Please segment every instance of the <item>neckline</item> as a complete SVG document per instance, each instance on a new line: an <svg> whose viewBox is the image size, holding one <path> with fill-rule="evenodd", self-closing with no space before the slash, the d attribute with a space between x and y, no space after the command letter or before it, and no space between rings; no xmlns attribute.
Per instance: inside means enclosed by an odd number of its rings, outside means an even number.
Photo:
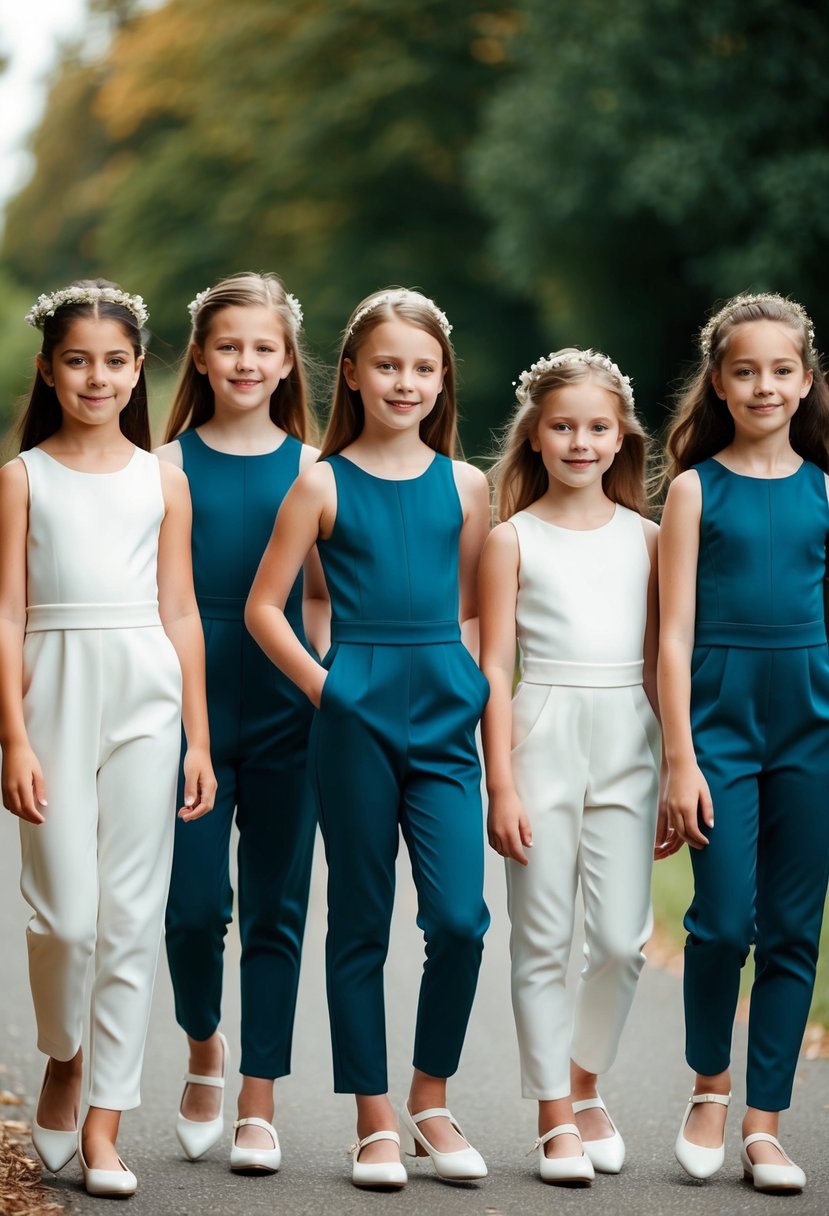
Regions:
<svg viewBox="0 0 829 1216"><path fill-rule="evenodd" d="M406 484L419 481L423 478L430 472L437 462L439 453L435 452L433 458L424 470L420 473L413 477L405 478L387 478L372 473L358 465L354 461L340 453L335 453L334 455L365 476L375 481L382 482L388 484Z"/></svg>
<svg viewBox="0 0 829 1216"><path fill-rule="evenodd" d="M231 453L216 448L206 442L198 432L197 428L191 428L187 433L194 435L202 447L213 454L223 457L234 459L257 459L266 458L274 455L281 450L292 436L287 431L276 447L266 452L254 453Z"/></svg>
<svg viewBox="0 0 829 1216"><path fill-rule="evenodd" d="M711 462L715 464L721 469L733 476L746 480L768 482L781 482L789 480L798 475L807 463L805 459L801 459L800 465L792 472L780 477L765 477L739 473L729 467L715 457L710 457Z"/></svg>
<svg viewBox="0 0 829 1216"><path fill-rule="evenodd" d="M518 513L529 517L549 528L571 535L590 535L598 533L610 527L618 519L619 508L620 504L615 503L613 512L611 516L605 523L594 528L584 529L580 529L568 528L561 525L555 524L542 518L529 510L525 509Z"/></svg>
<svg viewBox="0 0 829 1216"><path fill-rule="evenodd" d="M128 470L136 458L139 448L133 444L132 452L126 464L117 469L103 472L96 472L88 470L76 469L53 456L38 445L30 450L39 452L54 464L71 473L83 476L104 477L115 476Z"/></svg>

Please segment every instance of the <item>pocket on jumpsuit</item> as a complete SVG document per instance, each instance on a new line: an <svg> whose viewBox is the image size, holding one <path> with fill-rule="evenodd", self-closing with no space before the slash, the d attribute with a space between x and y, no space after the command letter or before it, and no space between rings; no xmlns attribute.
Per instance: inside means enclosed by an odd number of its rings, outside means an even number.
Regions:
<svg viewBox="0 0 829 1216"><path fill-rule="evenodd" d="M477 718L481 715L488 701L490 692L489 682L465 645L461 641L459 645L464 664L473 676L480 703L477 709Z"/></svg>
<svg viewBox="0 0 829 1216"><path fill-rule="evenodd" d="M551 686L520 682L516 690L512 702L512 734L511 745L513 754L528 743L538 724L549 699Z"/></svg>

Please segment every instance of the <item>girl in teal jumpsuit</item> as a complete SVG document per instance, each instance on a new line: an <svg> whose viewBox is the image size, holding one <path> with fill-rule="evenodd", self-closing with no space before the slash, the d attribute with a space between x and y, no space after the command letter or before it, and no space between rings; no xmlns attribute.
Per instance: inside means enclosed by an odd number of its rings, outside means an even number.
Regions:
<svg viewBox="0 0 829 1216"><path fill-rule="evenodd" d="M730 1093L730 1049L741 967L754 943L755 974L751 994L742 1166L746 1177L759 1190L799 1190L806 1179L777 1141L779 1114L790 1102L798 1053L810 1006L829 868L829 666L822 594L829 534L829 400L810 321L800 306L777 295L737 296L712 319L702 332L702 365L680 402L668 444L674 478L667 500L660 540L660 700L669 770L667 805L673 827L692 847L695 893L684 923L688 932L685 954L686 1059L698 1076L676 1143L676 1158L692 1177L708 1177L724 1163L723 1130Z"/></svg>
<svg viewBox="0 0 829 1216"><path fill-rule="evenodd" d="M460 621L472 645L477 631L474 574L489 521L485 477L469 465L451 460L455 434L454 367L447 320L434 303L418 293L398 289L369 296L354 312L342 347L334 402L320 464L303 474L287 496L249 599L247 619L252 633L278 666L304 690L317 709L311 735L309 771L314 782L329 869L327 972L336 1090L357 1096L357 1130L352 1179L359 1186L399 1186L405 1183L394 1112L387 1095L383 975L394 892L395 860L401 830L409 851L426 949L414 1049L414 1077L408 1103L400 1111L407 1152L430 1155L439 1175L452 1178L482 1177L487 1169L444 1107L446 1078L456 1071L475 989L488 915L482 896L483 854L480 773L474 734L489 688L461 639ZM332 603L331 648L321 666L300 647L283 612L295 573L317 540Z"/></svg>
<svg viewBox="0 0 829 1216"><path fill-rule="evenodd" d="M291 1042L316 819L306 777L306 751L312 710L296 686L276 671L247 632L243 618L245 600L282 500L303 466L314 461L317 450L302 445L310 426L299 344L300 308L274 276L238 275L221 282L192 302L193 332L162 454L185 468L192 494L194 579L205 633L210 727L220 789L214 813L195 836L177 831L166 925L166 942L178 1021L190 1038L191 1062L176 1131L188 1157L200 1157L223 1133L219 1089L226 1071L227 1043L219 1033L225 932L233 913L228 846L234 813L238 830L238 911L241 942L242 1076L238 1118L260 1121L235 1127L230 1168L274 1171L280 1163L279 1146L273 1126L273 1080L290 1072ZM298 574L285 608L291 629L304 647L302 572ZM325 595L319 572L316 593Z"/></svg>

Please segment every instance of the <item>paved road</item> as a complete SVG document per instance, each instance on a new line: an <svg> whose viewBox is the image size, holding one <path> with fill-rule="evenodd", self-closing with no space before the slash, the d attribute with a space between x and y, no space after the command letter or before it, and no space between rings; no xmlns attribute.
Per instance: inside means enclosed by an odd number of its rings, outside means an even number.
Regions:
<svg viewBox="0 0 829 1216"><path fill-rule="evenodd" d="M139 1176L140 1191L129 1203L129 1216L256 1216L261 1213L297 1216L435 1213L441 1216L531 1216L552 1211L606 1216L724 1216L785 1210L805 1216L829 1213L829 1061L803 1062L798 1073L794 1112L786 1118L786 1137L811 1180L802 1197L757 1196L742 1180L738 1162L738 1117L731 1116L726 1167L714 1180L701 1184L688 1180L673 1160L672 1143L689 1088L689 1075L681 1059L681 993L678 978L653 966L646 968L619 1059L602 1090L628 1145L628 1163L619 1177L601 1177L586 1191L544 1187L535 1176L535 1158L524 1156L534 1137L534 1105L520 1099L516 1047L508 993L507 922L500 860L489 855L488 898L493 915L475 1011L460 1072L451 1088L451 1103L462 1124L488 1160L491 1176L480 1184L447 1185L435 1179L428 1164L411 1167L409 1187L392 1195L358 1192L348 1183L350 1162L344 1151L354 1137L352 1099L330 1094L331 1068L323 985L324 863L317 857L298 1018L293 1076L279 1085L277 1121L285 1162L276 1177L246 1178L228 1172L229 1135L198 1164L183 1160L171 1130L185 1063L182 1037L173 1024L170 984L162 961L146 1057L142 1108L124 1117L121 1151ZM18 848L15 827L9 817L0 821L0 930L3 946L0 992L0 1060L9 1068L2 1085L33 1096L39 1083L43 1063L35 1050L23 933L27 913L17 890ZM391 1088L397 1102L406 1092L421 944L414 923L414 899L404 853L399 870L399 897L387 974ZM101 1203L82 1192L78 1165L73 1161L55 1183L69 1213L102 1215ZM230 931L224 1029L238 1054L237 937ZM738 1027L735 1057L739 1077L744 1060L745 1027ZM231 1084L225 1111L231 1119L235 1094Z"/></svg>

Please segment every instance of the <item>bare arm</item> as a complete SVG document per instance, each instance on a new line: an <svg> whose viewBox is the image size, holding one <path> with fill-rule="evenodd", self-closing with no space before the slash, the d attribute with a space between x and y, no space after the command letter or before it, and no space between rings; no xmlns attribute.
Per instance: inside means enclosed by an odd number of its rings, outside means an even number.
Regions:
<svg viewBox="0 0 829 1216"><path fill-rule="evenodd" d="M165 514L159 534L158 555L158 578L159 610L162 624L176 651L182 672L182 719L187 742L187 750L184 761L184 806L178 811L181 818L187 820L198 818L212 808L216 791L216 781L209 756L209 732L205 685L205 663L203 631L193 586L191 548L191 530L192 512L186 476L170 463L161 463L161 480L165 503Z"/></svg>
<svg viewBox="0 0 829 1216"><path fill-rule="evenodd" d="M459 545L459 618L461 626L462 639L476 660L479 648L478 598L477 574L481 553L489 528L489 487L485 476L480 470L463 461L454 461L453 470L463 512L463 522Z"/></svg>
<svg viewBox="0 0 829 1216"><path fill-rule="evenodd" d="M690 722L690 662L694 639L697 570L702 499L699 478L694 470L679 475L671 486L665 506L659 540L660 582L660 632L658 670L658 684L665 754L668 764L667 808L670 821L680 837L696 848L703 848L708 840L700 829L699 818L709 827L713 826L713 809L707 784L696 762Z"/></svg>
<svg viewBox="0 0 829 1216"><path fill-rule="evenodd" d="M330 635L331 603L318 551L316 545L308 554L303 567L304 574L302 615L306 636L310 644L318 655L323 656L330 647ZM300 472L313 466L319 457L318 449L303 444L300 460Z"/></svg>
<svg viewBox="0 0 829 1216"><path fill-rule="evenodd" d="M28 479L23 461L14 460L0 470L0 647L0 748L2 752L2 800L8 810L23 819L36 824L44 822L41 808L46 807L46 791L40 764L30 745L23 714L23 648L26 618L26 540L28 525Z"/></svg>
<svg viewBox="0 0 829 1216"><path fill-rule="evenodd" d="M177 438L168 443L154 449L154 453L159 459L167 462L182 470L183 468L183 459L181 446Z"/></svg>
<svg viewBox="0 0 829 1216"><path fill-rule="evenodd" d="M512 690L516 645L516 607L519 571L519 545L514 527L508 522L494 528L484 547L478 574L481 636L481 666L490 684L490 696L482 718L482 736L487 788L489 796L488 833L490 844L498 853L525 865L529 862L525 851L532 843L532 833L529 819L515 789L511 757L512 715Z"/></svg>
<svg viewBox="0 0 829 1216"><path fill-rule="evenodd" d="M245 620L248 630L271 661L305 692L314 705L318 707L327 672L303 647L284 614L285 603L298 573L320 536L327 537L332 530L336 513L336 491L333 474L328 464L322 463L311 466L297 478L282 503L271 538L264 553L247 602Z"/></svg>

